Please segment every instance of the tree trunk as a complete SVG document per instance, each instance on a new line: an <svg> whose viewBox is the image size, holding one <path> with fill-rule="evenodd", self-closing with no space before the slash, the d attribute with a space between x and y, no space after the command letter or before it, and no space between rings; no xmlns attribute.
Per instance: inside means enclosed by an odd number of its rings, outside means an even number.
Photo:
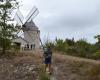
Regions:
<svg viewBox="0 0 100 80"><path fill-rule="evenodd" d="M5 36L6 24L6 20L5 22L6 18L6 15L5 17L6 13L6 8L4 8L4 24L3 28L4 26L3 31L3 51L2 49L3 53L1 54L5 54L6 46L5 47L5 43L6 39L5 41L6 34Z"/></svg>
<svg viewBox="0 0 100 80"><path fill-rule="evenodd" d="M5 40L3 38L3 46L2 51L2 55L5 54Z"/></svg>

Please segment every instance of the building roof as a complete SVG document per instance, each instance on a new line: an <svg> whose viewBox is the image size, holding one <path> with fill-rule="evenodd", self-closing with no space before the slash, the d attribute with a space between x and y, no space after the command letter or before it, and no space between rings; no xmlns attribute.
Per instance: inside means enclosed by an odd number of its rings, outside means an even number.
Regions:
<svg viewBox="0 0 100 80"><path fill-rule="evenodd" d="M28 44L29 42L23 38L22 37L18 37L12 40L13 42L24 43Z"/></svg>
<svg viewBox="0 0 100 80"><path fill-rule="evenodd" d="M32 20L29 22L25 23L25 25L21 28L24 30L30 30L34 31L34 30L38 31L38 28Z"/></svg>

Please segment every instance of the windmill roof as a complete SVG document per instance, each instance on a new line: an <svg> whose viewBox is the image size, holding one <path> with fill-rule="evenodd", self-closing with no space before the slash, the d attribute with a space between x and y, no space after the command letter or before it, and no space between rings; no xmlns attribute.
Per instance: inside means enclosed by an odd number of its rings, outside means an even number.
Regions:
<svg viewBox="0 0 100 80"><path fill-rule="evenodd" d="M30 22L26 22L25 26L28 28L30 28L32 30L38 30L38 28L32 20Z"/></svg>

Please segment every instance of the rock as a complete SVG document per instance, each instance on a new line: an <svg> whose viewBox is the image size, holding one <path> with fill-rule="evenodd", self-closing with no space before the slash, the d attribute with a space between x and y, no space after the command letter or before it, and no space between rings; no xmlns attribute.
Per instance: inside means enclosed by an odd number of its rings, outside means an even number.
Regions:
<svg viewBox="0 0 100 80"><path fill-rule="evenodd" d="M19 71L17 70L12 71L15 73Z"/></svg>
<svg viewBox="0 0 100 80"><path fill-rule="evenodd" d="M31 71L35 68L31 67L30 66L29 71Z"/></svg>
<svg viewBox="0 0 100 80"><path fill-rule="evenodd" d="M13 65L10 65L10 67L13 67Z"/></svg>

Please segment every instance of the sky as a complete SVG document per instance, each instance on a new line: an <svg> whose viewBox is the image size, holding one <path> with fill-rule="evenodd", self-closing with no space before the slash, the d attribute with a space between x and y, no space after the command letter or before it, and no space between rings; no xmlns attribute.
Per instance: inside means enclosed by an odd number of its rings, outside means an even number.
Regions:
<svg viewBox="0 0 100 80"><path fill-rule="evenodd" d="M94 39L94 35L95 36L99 34L100 34L100 0L22 0L22 2L19 0L21 5L20 9L23 15L26 16L32 8L34 5L38 8L39 12L39 14L35 17L34 21L37 26L39 27L41 34L42 41L43 40L47 38L53 40L57 37L63 39L69 38L70 39L74 37L75 40L79 40L79 39L83 38L87 39L88 42L94 43L98 40Z"/></svg>

